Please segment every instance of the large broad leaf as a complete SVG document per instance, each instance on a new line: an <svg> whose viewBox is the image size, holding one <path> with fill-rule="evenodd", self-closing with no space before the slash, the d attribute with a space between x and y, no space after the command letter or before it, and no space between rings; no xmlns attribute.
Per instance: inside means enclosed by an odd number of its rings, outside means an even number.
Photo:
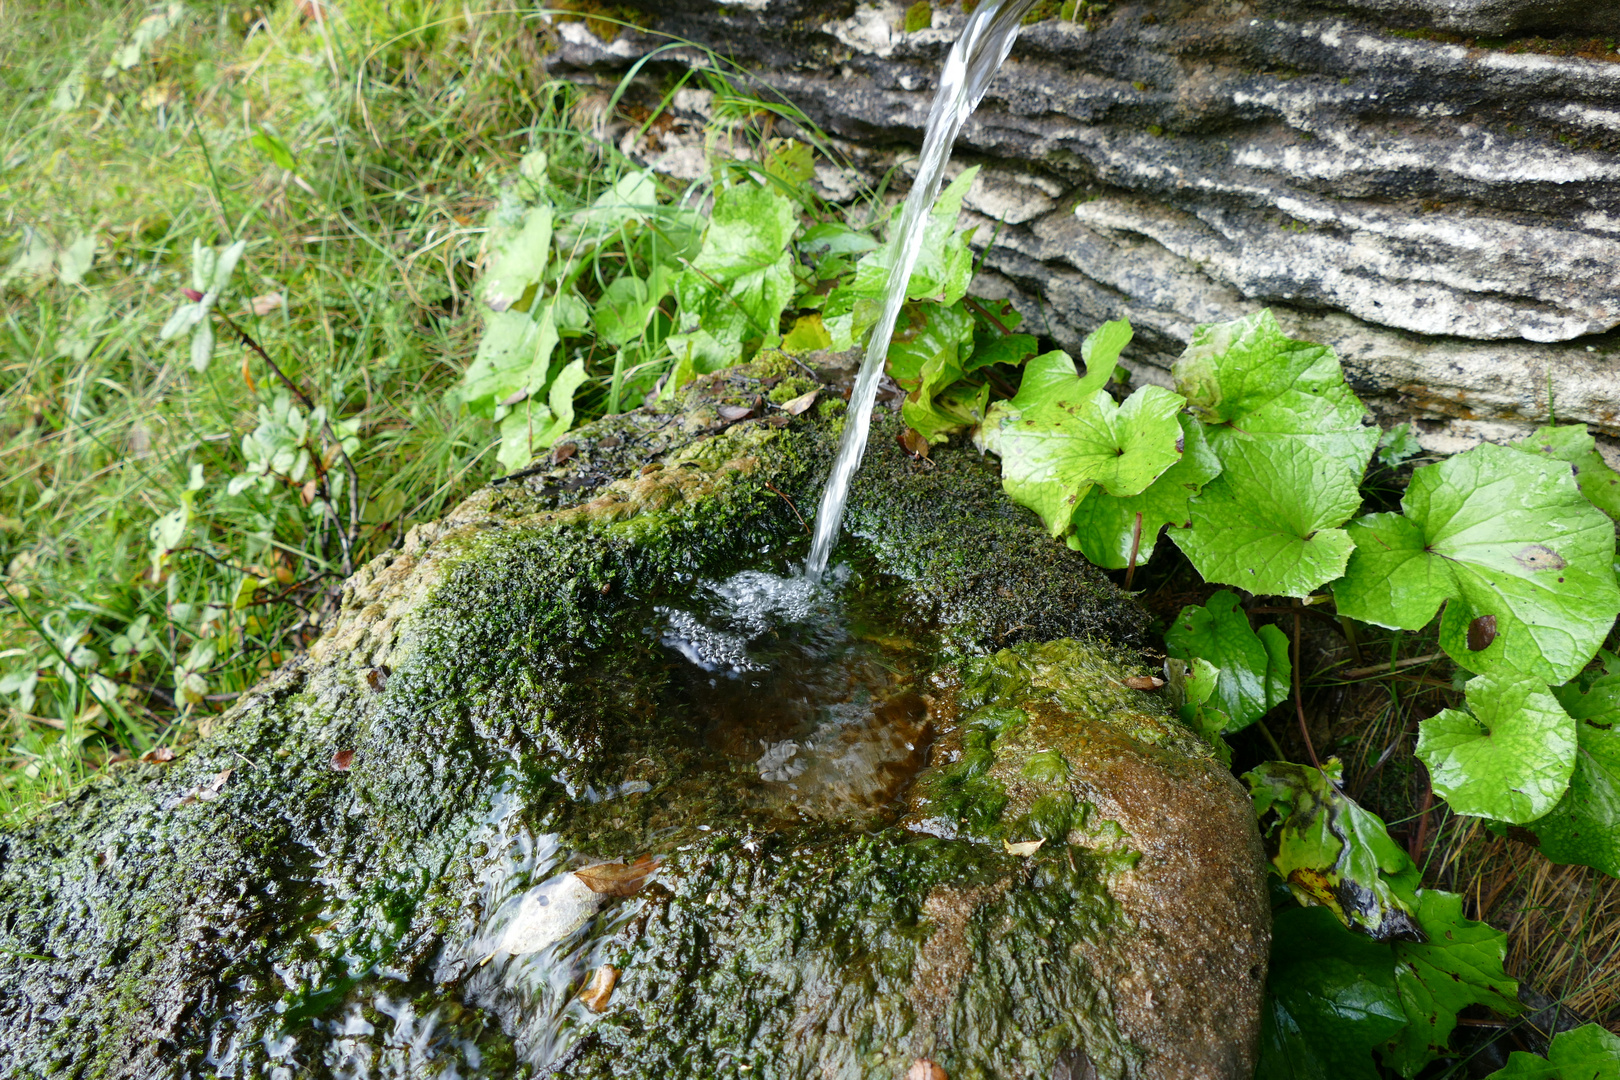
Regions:
<svg viewBox="0 0 1620 1080"><path fill-rule="evenodd" d="M1280 439L1227 440L1216 448L1223 472L1189 503L1191 528L1171 528L1169 534L1207 580L1239 586L1253 593L1303 597L1342 574L1353 544L1340 525L1361 506L1356 474L1338 461Z"/></svg>
<svg viewBox="0 0 1620 1080"><path fill-rule="evenodd" d="M928 219L921 251L907 283L908 300L929 300L949 307L964 298L973 272L973 254L967 243L970 234L955 232L961 203L978 172L976 165L965 171L939 194ZM846 350L858 344L878 318L890 280L896 252L892 241L858 261L852 280L831 290L823 309L824 323L836 350Z"/></svg>
<svg viewBox="0 0 1620 1080"><path fill-rule="evenodd" d="M1435 890L1419 891L1418 919L1425 942L1397 941L1393 945L1397 986L1409 1026L1384 1050L1384 1064L1411 1078L1429 1062L1447 1054L1449 1039L1459 1011L1471 1005L1483 1005L1509 1017L1523 1011L1517 999L1517 983L1505 974L1506 934L1490 926L1463 918L1461 895Z"/></svg>
<svg viewBox="0 0 1620 1080"><path fill-rule="evenodd" d="M1396 986L1391 949L1345 929L1328 911L1314 907L1285 909L1274 920L1270 968L1263 1011L1260 1056L1255 1080L1377 1080L1372 1051L1394 1038L1406 1022Z"/></svg>
<svg viewBox="0 0 1620 1080"><path fill-rule="evenodd" d="M1382 820L1366 811L1338 789L1340 762L1331 759L1323 771L1294 763L1269 762L1245 774L1259 818L1272 811L1278 818L1267 834L1278 846L1272 861L1300 903L1322 905L1344 922L1382 941L1418 936L1416 918L1420 873L1405 852L1388 835Z"/></svg>
<svg viewBox="0 0 1620 1080"><path fill-rule="evenodd" d="M965 357L973 339L974 320L960 302L949 307L932 303L908 304L902 316L903 321L890 346L887 359L889 374L909 392L901 410L906 424L933 442L942 442L950 432L979 423L985 417L989 388L976 386L946 398L942 394L964 376Z"/></svg>
<svg viewBox="0 0 1620 1080"><path fill-rule="evenodd" d="M481 291L485 304L494 312L504 312L521 301L528 290L538 285L545 271L551 248L553 212L549 205L537 205L527 211L521 228L500 243L483 280Z"/></svg>
<svg viewBox="0 0 1620 1080"><path fill-rule="evenodd" d="M1553 809L1529 826L1543 855L1557 862L1592 866L1614 877L1620 877L1620 670L1620 664L1610 663L1610 673L1596 680L1584 694L1575 686L1556 687L1552 692L1576 724L1577 752L1568 790Z"/></svg>
<svg viewBox="0 0 1620 1080"><path fill-rule="evenodd" d="M1615 539L1613 523L1582 497L1567 463L1486 443L1443 462L1416 470L1402 502L1404 515L1376 514L1359 519L1350 530L1357 549L1334 591L1340 613L1385 627L1416 630L1429 623L1442 600L1446 602L1440 644L1455 662L1473 671L1518 670L1555 684L1571 678L1593 658L1612 625L1620 602L1613 566Z"/></svg>
<svg viewBox="0 0 1620 1080"><path fill-rule="evenodd" d="M793 294L792 258L788 248L798 220L793 202L775 189L754 184L737 184L717 195L709 228L699 255L677 281L674 288L681 307L681 330L689 333L699 328L726 346L756 338L768 341L778 333L779 318Z"/></svg>
<svg viewBox="0 0 1620 1080"><path fill-rule="evenodd" d="M1221 670L1209 702L1228 717L1227 731L1236 731L1250 724L1289 696L1291 673L1288 639L1276 626L1263 626L1258 634L1251 628L1247 614L1238 607L1238 595L1223 589L1210 598L1206 605L1184 607L1165 636L1169 655L1183 659L1201 659Z"/></svg>
<svg viewBox="0 0 1620 1080"><path fill-rule="evenodd" d="M1620 474L1610 467L1596 448L1595 441L1584 425L1550 426L1540 428L1529 437L1512 444L1511 448L1569 463L1582 494L1611 518L1620 520Z"/></svg>
<svg viewBox="0 0 1620 1080"><path fill-rule="evenodd" d="M538 452L550 447L570 429L574 420L573 397L578 387L586 378L583 360L576 359L561 370L551 384L546 405L531 398L521 403L504 417L501 424L501 442L497 454L497 462L511 472L528 464Z"/></svg>
<svg viewBox="0 0 1620 1080"><path fill-rule="evenodd" d="M1209 441L1223 470L1191 504L1191 528L1172 529L1170 534L1207 580L1236 585L1255 593L1302 596L1341 574L1352 545L1340 528L1360 505L1358 484L1378 440L1378 429L1364 425L1366 411L1345 382L1340 364L1329 348L1286 338L1269 310L1229 323L1200 327L1173 372L1191 410L1209 426Z"/></svg>
<svg viewBox="0 0 1620 1080"><path fill-rule="evenodd" d="M1120 406L1100 388L1089 393L1067 354L1057 351L1029 360L1018 396L992 406L979 435L981 445L1001 456L1004 488L1015 501L1037 511L1055 537L1067 531L1077 503L1095 483L1116 496L1137 496L1181 457L1182 430L1176 418L1183 404L1181 397L1154 385L1139 389Z"/></svg>
<svg viewBox="0 0 1620 1080"><path fill-rule="evenodd" d="M1197 656L1185 661L1174 658L1167 660L1164 668L1172 700L1182 720L1207 739L1219 750L1226 745L1220 737L1231 725L1230 718L1211 700L1222 670ZM1230 765L1229 754L1223 754L1223 760Z"/></svg>
<svg viewBox="0 0 1620 1080"><path fill-rule="evenodd" d="M1465 686L1468 711L1447 709L1421 722L1416 754L1428 768L1434 790L1443 796L1455 812L1520 824L1532 821L1551 811L1564 795L1574 769L1577 749L1576 723L1538 678L1501 669L1474 677Z"/></svg>
<svg viewBox="0 0 1620 1080"><path fill-rule="evenodd" d="M886 369L899 385L911 391L931 382L930 393L942 389L949 383L938 383L940 378L948 374L951 381L961 377L966 354L973 340L974 322L962 303L949 306L926 302L914 303L903 307L886 358Z"/></svg>
<svg viewBox="0 0 1620 1080"><path fill-rule="evenodd" d="M463 376L459 396L472 414L493 419L497 407L520 400L541 390L547 381L552 354L559 340L554 324L552 308L549 304L542 309L538 323L525 312L510 310L488 315L476 357Z"/></svg>
<svg viewBox="0 0 1620 1080"><path fill-rule="evenodd" d="M1521 1051L1511 1052L1506 1067L1489 1075L1485 1080L1620 1080L1620 1038L1596 1024L1589 1024L1558 1034L1551 1042L1547 1059L1542 1059Z"/></svg>
<svg viewBox="0 0 1620 1080"><path fill-rule="evenodd" d="M1220 473L1220 463L1209 446L1202 422L1184 412L1177 417L1182 429L1182 458L1139 495L1120 498L1094 486L1076 506L1073 516L1073 531L1068 538L1069 547L1081 551L1092 564L1113 570L1129 566L1134 542L1137 564L1145 563L1152 555L1160 532L1166 524L1185 527L1190 523L1189 500Z"/></svg>

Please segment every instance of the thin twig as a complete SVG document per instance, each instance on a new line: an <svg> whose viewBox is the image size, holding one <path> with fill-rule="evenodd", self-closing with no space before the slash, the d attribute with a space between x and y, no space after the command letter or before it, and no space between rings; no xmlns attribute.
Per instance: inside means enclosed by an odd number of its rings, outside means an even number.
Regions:
<svg viewBox="0 0 1620 1080"><path fill-rule="evenodd" d="M242 343L260 356L271 370L292 393L297 397L307 410L313 410L314 402L304 391L293 382L260 344L234 321L224 310L217 307L212 311L219 316L229 329L239 337Z"/></svg>
<svg viewBox="0 0 1620 1080"><path fill-rule="evenodd" d="M1320 771L1321 766L1310 737L1303 707L1300 672L1302 660L1301 641L1301 608L1295 608L1294 613L1294 660L1292 672L1293 691L1295 702L1299 729L1312 765Z"/></svg>
<svg viewBox="0 0 1620 1080"><path fill-rule="evenodd" d="M337 529L343 553L344 577L353 574L353 548L360 530L360 491L357 470L331 425L330 417L323 417L321 433L336 448L348 479L349 527ZM239 337L243 344L259 355L282 382L297 397L307 410L314 411L314 400L293 382L260 344L225 312L215 307L214 313L219 315L229 329ZM330 497L330 488L322 468L320 477L323 499L336 524L337 513Z"/></svg>
<svg viewBox="0 0 1620 1080"><path fill-rule="evenodd" d="M1337 679L1348 680L1393 673L1400 669L1431 662L1442 658L1444 654L1437 652L1421 656L1404 659L1385 664L1374 665L1338 672Z"/></svg>
<svg viewBox="0 0 1620 1080"><path fill-rule="evenodd" d="M1003 335L1011 335L1014 331L1003 323L998 317L976 300L970 297L964 297L964 306L980 315L992 324Z"/></svg>
<svg viewBox="0 0 1620 1080"><path fill-rule="evenodd" d="M796 518L804 529L807 534L811 533L807 524L796 508L792 500L778 489L768 482L764 482L764 486L784 500L788 505Z"/></svg>
<svg viewBox="0 0 1620 1080"><path fill-rule="evenodd" d="M1423 851L1426 844L1430 811L1433 804L1433 785L1425 769L1425 793L1422 807L1418 816L1418 826L1409 846L1409 855L1413 863L1421 868Z"/></svg>

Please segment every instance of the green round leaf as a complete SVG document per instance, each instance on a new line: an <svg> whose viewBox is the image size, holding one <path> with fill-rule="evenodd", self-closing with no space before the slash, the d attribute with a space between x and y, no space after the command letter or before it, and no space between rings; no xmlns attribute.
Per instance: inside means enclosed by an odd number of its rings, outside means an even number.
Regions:
<svg viewBox="0 0 1620 1080"><path fill-rule="evenodd" d="M1620 520L1620 474L1610 467L1596 448L1595 441L1584 424L1563 426L1550 425L1539 429L1529 437L1511 445L1512 449L1544 456L1569 463L1582 494L1609 517Z"/></svg>
<svg viewBox="0 0 1620 1080"><path fill-rule="evenodd" d="M1576 723L1577 756L1568 791L1552 810L1528 827L1537 839L1541 853L1555 862L1592 866L1614 877L1620 877L1620 674L1612 673L1597 680L1584 694L1572 686L1555 688L1553 693Z"/></svg>
<svg viewBox="0 0 1620 1080"><path fill-rule="evenodd" d="M1405 516L1373 515L1358 522L1351 533L1357 548L1334 591L1340 613L1379 625L1415 631L1428 623L1441 600L1449 601L1439 643L1453 660L1471 671L1517 670L1551 683L1571 679L1595 655L1612 625L1620 602L1613 566L1615 540L1613 524L1581 495L1566 463L1487 444L1442 462L1416 470L1402 504Z"/></svg>
<svg viewBox="0 0 1620 1080"><path fill-rule="evenodd" d="M1216 448L1224 471L1190 502L1191 528L1172 528L1168 533L1207 581L1239 586L1252 593L1303 597L1342 573L1354 545L1343 529L1335 528L1359 507L1358 472L1288 439L1227 440Z"/></svg>
<svg viewBox="0 0 1620 1080"><path fill-rule="evenodd" d="M1489 925L1463 918L1461 895L1435 890L1421 890L1418 895L1418 921L1425 941L1398 941L1393 944L1397 987L1409 1024L1383 1053L1384 1064L1410 1077L1436 1058L1447 1055L1458 1012L1471 1005L1483 1005L1510 1017L1523 1011L1517 999L1517 983L1505 973L1506 935Z"/></svg>
<svg viewBox="0 0 1620 1080"><path fill-rule="evenodd" d="M1361 505L1358 486L1380 434L1363 422L1367 412L1345 382L1338 360L1327 347L1288 339L1268 310L1233 322L1201 327L1173 371L1190 410L1209 425L1209 440L1223 471L1191 504L1191 526L1169 534L1207 580L1236 585L1255 593L1303 596L1341 574L1352 544L1340 527Z"/></svg>
<svg viewBox="0 0 1620 1080"><path fill-rule="evenodd" d="M1142 514L1136 558L1138 565L1146 563L1153 553L1159 533L1165 525L1186 526L1190 521L1188 501L1220 473L1221 466L1207 442L1203 423L1184 412L1177 416L1183 432L1183 453L1180 459L1139 495L1121 498L1094 486L1075 507L1069 546L1082 552L1094 565L1111 569L1124 569L1130 562L1137 513Z"/></svg>
<svg viewBox="0 0 1620 1080"><path fill-rule="evenodd" d="M1263 627L1259 635L1251 628L1247 614L1238 607L1239 596L1225 589L1212 596L1204 607L1185 606L1165 636L1170 655L1184 659L1201 659L1221 669L1213 691L1212 703L1231 719L1230 731L1240 730L1289 697L1291 670L1286 637L1274 626Z"/></svg>
<svg viewBox="0 0 1620 1080"><path fill-rule="evenodd" d="M1421 723L1416 753L1429 770L1434 790L1443 796L1456 812L1518 824L1533 821L1554 808L1568 787L1576 756L1576 723L1537 678L1502 670L1477 676L1465 686L1469 712L1447 709Z"/></svg>
<svg viewBox="0 0 1620 1080"><path fill-rule="evenodd" d="M1573 1030L1560 1033L1551 1042L1547 1059L1542 1059L1521 1051L1511 1053L1506 1067L1489 1075L1485 1080L1620 1080L1620 1038L1596 1024L1587 1024Z"/></svg>
<svg viewBox="0 0 1620 1080"><path fill-rule="evenodd" d="M1406 1022L1395 983L1392 954L1388 947L1347 930L1323 908L1291 908L1280 913L1275 920L1256 1080L1377 1080L1371 1052L1396 1035Z"/></svg>
<svg viewBox="0 0 1620 1080"><path fill-rule="evenodd" d="M1141 493L1181 457L1182 428L1176 419L1184 401L1177 395L1154 385L1140 388L1120 406L1102 389L1084 395L1085 386L1066 353L1054 352L1030 360L1017 397L992 407L980 432L980 444L1001 456L1003 485L1012 499L1038 512L1054 536L1066 532L1080 498L1096 483L1115 496L1133 496Z"/></svg>

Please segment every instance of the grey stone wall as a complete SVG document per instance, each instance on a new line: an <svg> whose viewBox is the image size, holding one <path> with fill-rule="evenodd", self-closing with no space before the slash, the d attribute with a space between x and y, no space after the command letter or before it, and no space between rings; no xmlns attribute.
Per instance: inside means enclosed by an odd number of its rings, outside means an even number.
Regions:
<svg viewBox="0 0 1620 1080"><path fill-rule="evenodd" d="M984 167L968 203L989 246L979 290L1010 297L1057 341L1072 348L1100 320L1128 316L1139 332L1128 360L1140 379L1163 382L1195 325L1271 306L1289 331L1334 345L1360 391L1386 418L1419 417L1427 446L1441 451L1515 434L1554 415L1620 436L1620 3L1559 0L1349 0L1333 3L1148 2L1086 5L1082 22L1050 18L1026 27L1007 65L958 143L957 162ZM737 62L827 130L850 157L854 175L824 168L826 193L845 194L916 152L939 61L966 18L959 5L935 5L931 29L905 34L902 2L814 5L793 0L669 4L641 0L649 30L602 42L581 22L554 26L553 73L613 81L634 61L663 46L644 73L709 62L699 49L670 48L670 35L702 44ZM678 175L696 170L709 95L691 88L676 96L677 127L629 150Z"/></svg>

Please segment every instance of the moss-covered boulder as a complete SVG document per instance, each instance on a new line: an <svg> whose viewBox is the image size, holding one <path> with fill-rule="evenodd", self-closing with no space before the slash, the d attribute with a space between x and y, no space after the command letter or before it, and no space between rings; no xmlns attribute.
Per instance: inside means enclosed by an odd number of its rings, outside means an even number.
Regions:
<svg viewBox="0 0 1620 1080"><path fill-rule="evenodd" d="M843 407L833 399L794 419L767 405L796 387L790 369L765 363L712 376L668 412L645 410L586 428L550 463L482 491L347 583L341 613L310 653L269 678L171 763L130 763L0 840L0 1071L9 1076L250 1076L903 1077L925 1058L951 1077L1246 1077L1252 1069L1269 933L1261 851L1244 794L1206 746L1128 679L1146 672L1129 650L1141 613L1001 496L993 463L962 447L912 462L881 422L849 509L848 576L817 590L778 577L801 552ZM765 595L782 606L774 622L756 618Z"/></svg>

